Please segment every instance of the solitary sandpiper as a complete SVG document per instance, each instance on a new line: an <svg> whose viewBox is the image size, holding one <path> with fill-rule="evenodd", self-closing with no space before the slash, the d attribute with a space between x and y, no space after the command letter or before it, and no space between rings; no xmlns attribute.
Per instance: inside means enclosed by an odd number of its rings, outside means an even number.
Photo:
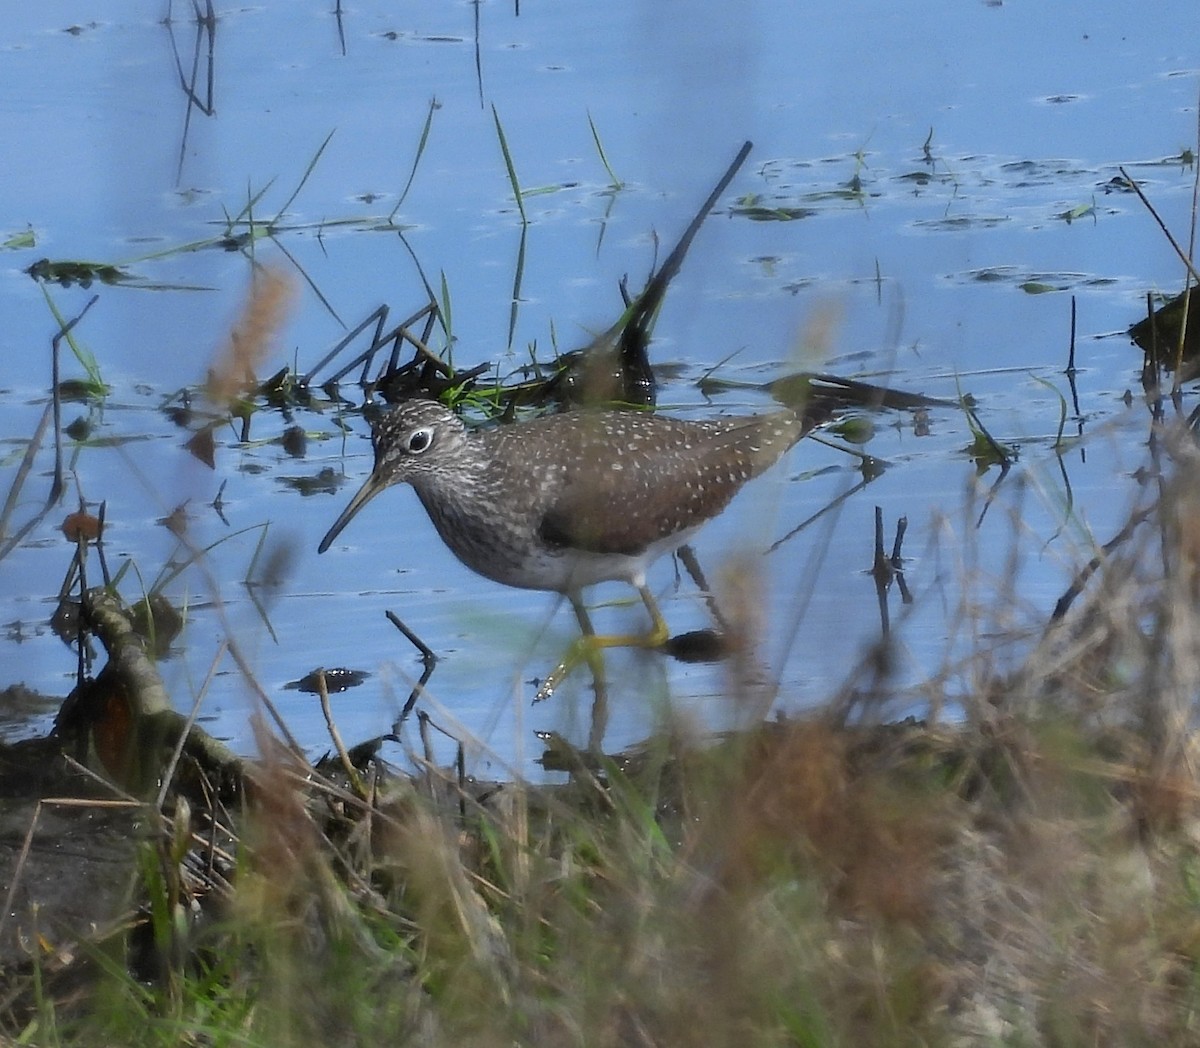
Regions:
<svg viewBox="0 0 1200 1048"><path fill-rule="evenodd" d="M569 598L584 635L542 685L537 696L546 697L581 660L597 668L600 648L618 646L661 647L669 631L644 578L654 559L683 545L704 523L721 512L747 481L765 471L812 428L815 419L793 411L695 422L635 411L579 411L470 431L447 407L433 401L412 400L389 411L374 428L374 470L321 541L322 554L362 507L389 485L411 483L443 541L465 565L484 576L510 586L559 592ZM586 586L609 580L625 581L637 587L653 625L644 635L595 636L579 592Z"/></svg>

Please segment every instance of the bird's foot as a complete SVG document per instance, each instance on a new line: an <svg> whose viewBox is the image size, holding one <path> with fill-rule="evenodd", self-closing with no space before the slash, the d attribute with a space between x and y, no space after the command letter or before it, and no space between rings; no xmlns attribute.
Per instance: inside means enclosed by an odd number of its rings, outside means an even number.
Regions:
<svg viewBox="0 0 1200 1048"><path fill-rule="evenodd" d="M653 650L662 648L669 640L665 624L659 619L649 633L642 635L606 635L586 634L576 639L571 645L565 657L543 681L535 694L534 703L540 702L550 697L561 683L582 663L587 663L592 671L593 677L603 689L604 674L603 650L614 647L630 647Z"/></svg>
<svg viewBox="0 0 1200 1048"><path fill-rule="evenodd" d="M557 688L583 661L592 666L593 674L599 673L603 680L603 671L601 650L603 646L596 643L596 636L582 636L573 642L562 660L541 683L534 697L535 704L551 697Z"/></svg>

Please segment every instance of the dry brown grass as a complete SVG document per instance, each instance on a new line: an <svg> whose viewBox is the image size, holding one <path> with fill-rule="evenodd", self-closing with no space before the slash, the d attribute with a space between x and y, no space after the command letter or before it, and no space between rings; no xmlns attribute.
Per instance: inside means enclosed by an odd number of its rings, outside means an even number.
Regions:
<svg viewBox="0 0 1200 1048"><path fill-rule="evenodd" d="M110 968L88 1003L68 1006L31 980L23 1009L9 997L6 1030L33 1043L356 1043L596 1045L1186 1045L1200 1043L1200 798L1192 715L1200 676L1195 492L1200 478L1189 444L1170 439L1140 525L1104 555L1073 607L1002 673L983 661L963 719L951 723L841 724L832 718L764 724L706 747L671 738L555 789L511 784L486 792L434 773L379 780L364 768L364 792L315 771L267 742L237 829L241 850L235 886L201 935L149 922L170 977L144 987ZM180 861L160 848L158 864Z"/></svg>

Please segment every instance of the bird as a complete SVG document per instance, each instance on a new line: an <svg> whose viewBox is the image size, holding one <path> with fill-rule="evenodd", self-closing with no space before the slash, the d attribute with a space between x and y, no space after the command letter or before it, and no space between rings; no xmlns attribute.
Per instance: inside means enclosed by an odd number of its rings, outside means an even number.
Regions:
<svg viewBox="0 0 1200 1048"><path fill-rule="evenodd" d="M758 415L689 420L639 410L585 409L471 429L449 408L433 400L409 400L388 410L373 427L374 469L321 540L317 552L324 553L355 516L381 492L402 482L411 485L443 542L463 564L484 577L511 587L557 592L570 600L583 635L542 684L535 698L546 698L582 660L592 665L600 700L599 651L612 646L659 648L669 639L668 627L645 580L652 562L689 541L701 526L721 512L748 481L766 471L821 420L817 412L785 410ZM637 589L652 624L644 634L595 635L581 593L586 587L605 581L624 581Z"/></svg>

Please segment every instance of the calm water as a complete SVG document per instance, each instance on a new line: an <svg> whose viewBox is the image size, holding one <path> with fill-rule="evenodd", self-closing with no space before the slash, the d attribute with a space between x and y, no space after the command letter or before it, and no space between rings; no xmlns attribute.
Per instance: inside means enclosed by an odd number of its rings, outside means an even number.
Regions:
<svg viewBox="0 0 1200 1048"><path fill-rule="evenodd" d="M64 316L100 297L76 330L113 391L102 403L68 405L64 422L90 418L91 440L67 448L74 473L67 503L107 501L110 562L134 561L125 595L150 585L177 549L159 519L186 502L193 542L222 544L167 589L189 620L162 672L181 709L198 696L223 637L233 636L301 741L316 755L328 745L316 702L282 686L318 665L370 670L369 683L334 700L342 734L352 741L386 732L420 665L383 616L393 609L442 657L425 709L473 743L477 769L530 771L536 728L582 733L585 680L531 709L529 680L555 663L574 627L552 596L512 592L471 576L442 547L409 490L379 498L320 559L314 547L370 466L366 426L356 417L344 442L331 412L258 412L246 443L233 428L218 428L215 470L196 462L160 406L203 379L247 293L251 252L176 249L218 236L252 196L257 218L288 208L277 237L257 241L252 257L290 275L294 304L262 376L290 364L303 371L381 302L398 318L424 303L422 275L451 298L456 366L490 361L505 375L539 352L576 347L620 313L619 279L639 285L746 137L756 149L695 243L658 322L653 358L664 367L661 407L696 416L754 410L768 403L753 387L803 363L947 398L972 392L988 430L1021 452L981 525L977 522L997 470L978 476L962 411L935 409L926 436L903 414L880 415L867 450L891 464L883 476L768 553L736 562L762 573L763 663L782 679L781 708L798 709L830 694L880 632L869 568L876 505L891 529L907 516L907 579L916 604L891 606L901 640L896 712L970 685L969 673L927 680L1001 629L1041 624L1078 563L1120 526L1143 451L1146 414L1121 402L1140 361L1122 331L1141 314L1146 291L1181 287L1181 268L1135 197L1105 190L1124 163L1184 240L1193 172L1171 158L1194 146L1198 58L1176 27L1193 21L1191 4L1163 2L1148 19L1115 2L1039 5L936 2L919 6L612 2L589 4L413 4L357 3L338 24L327 3L275 3L221 12L211 40L178 3L168 25L161 5L25 5L9 13L0 47L0 239L20 238L0 256L0 459L6 493L46 399L54 321L42 289L22 271L41 257L122 264L135 286L48 289ZM0 564L0 678L62 696L72 685L75 659L46 625L71 554L52 515ZM807 442L703 534L697 548L711 578L720 580L734 550L764 551L857 484L856 461L842 452ZM647 691L711 726L729 719L723 669L616 655L613 747L639 738L658 713ZM249 750L250 691L226 655L202 699L208 728ZM652 579L674 630L705 625L703 604L665 561ZM501 121L530 216L515 326L509 331L521 228L496 135ZM269 590L243 585L263 529L287 569ZM44 500L51 454L43 449L9 526L19 526ZM427 146L398 215L413 253L385 223L409 177L431 101L437 100ZM1078 302L1078 414L1064 378L1072 294ZM597 591L601 618L619 625L638 613L618 586ZM792 221L755 221L733 208L749 201L810 214ZM49 716L1 711L18 735L44 729ZM589 115L625 188L614 192L593 143ZM277 438L294 422L309 435L303 455L289 455ZM710 374L740 387L708 396L698 381ZM1072 446L1055 452L1064 397ZM287 203L329 133L334 135L291 204ZM816 338L815 319L834 315L828 341Z"/></svg>

